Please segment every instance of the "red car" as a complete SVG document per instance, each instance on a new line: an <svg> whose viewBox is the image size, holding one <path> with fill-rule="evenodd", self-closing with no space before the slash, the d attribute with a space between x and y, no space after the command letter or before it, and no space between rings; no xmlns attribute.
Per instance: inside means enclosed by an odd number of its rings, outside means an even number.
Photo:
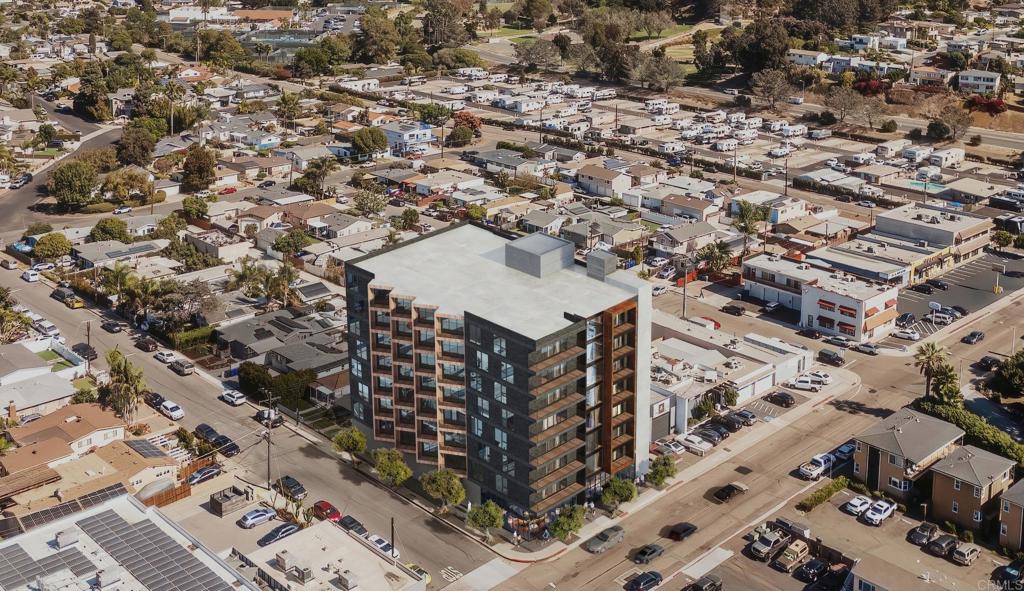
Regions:
<svg viewBox="0 0 1024 591"><path fill-rule="evenodd" d="M231 187L229 187L224 189L219 192L220 195L225 195L232 194L236 192L237 192L237 188Z"/></svg>
<svg viewBox="0 0 1024 591"><path fill-rule="evenodd" d="M313 506L313 510L314 516L322 520L329 520L337 523L342 517L342 515L338 509L332 504L325 500L319 500Z"/></svg>

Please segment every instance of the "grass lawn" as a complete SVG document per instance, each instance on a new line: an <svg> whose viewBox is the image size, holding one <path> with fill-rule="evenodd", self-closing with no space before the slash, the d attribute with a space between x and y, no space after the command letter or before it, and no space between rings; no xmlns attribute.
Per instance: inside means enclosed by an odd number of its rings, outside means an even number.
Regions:
<svg viewBox="0 0 1024 591"><path fill-rule="evenodd" d="M537 37L534 35L526 35L524 36L510 38L509 41L515 44L523 43L528 41L535 40Z"/></svg>
<svg viewBox="0 0 1024 591"><path fill-rule="evenodd" d="M67 361L62 359L61 361L51 366L51 372L58 372L68 368L74 367Z"/></svg>
<svg viewBox="0 0 1024 591"><path fill-rule="evenodd" d="M640 220L639 222L649 230L652 232L658 232L660 229L660 225L654 222L647 220Z"/></svg>
<svg viewBox="0 0 1024 591"><path fill-rule="evenodd" d="M77 390L84 389L95 389L95 384L91 379L82 377L72 381L73 385Z"/></svg>
<svg viewBox="0 0 1024 591"><path fill-rule="evenodd" d="M532 28L525 28L509 27L502 27L493 31L481 31L481 37L513 37L525 35L532 35L534 31Z"/></svg>
<svg viewBox="0 0 1024 591"><path fill-rule="evenodd" d="M684 61L692 61L694 58L694 49L692 45L682 44L684 45L675 45L665 48L666 56L677 61L683 62Z"/></svg>
<svg viewBox="0 0 1024 591"><path fill-rule="evenodd" d="M648 37L646 32L641 31L633 34L630 39L632 41L642 41L652 39L662 39L687 32L688 31L693 28L693 25L687 24L675 24L659 32L661 33L653 37Z"/></svg>
<svg viewBox="0 0 1024 591"><path fill-rule="evenodd" d="M45 361L49 362L57 360L61 358L60 355L50 350L44 350L36 353L37 355Z"/></svg>

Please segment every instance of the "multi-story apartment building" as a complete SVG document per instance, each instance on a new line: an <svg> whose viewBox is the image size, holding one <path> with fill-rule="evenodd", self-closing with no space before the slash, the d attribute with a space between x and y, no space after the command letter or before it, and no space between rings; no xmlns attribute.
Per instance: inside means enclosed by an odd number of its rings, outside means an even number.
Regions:
<svg viewBox="0 0 1024 591"><path fill-rule="evenodd" d="M800 326L817 329L826 334L840 334L859 342L886 336L894 329L897 310L898 288L891 285L869 282L844 273L805 262L772 255L760 255L743 261L742 275L745 291L755 298L770 302L779 302L785 307L800 311Z"/></svg>
<svg viewBox="0 0 1024 591"><path fill-rule="evenodd" d="M1000 73L972 69L959 72L958 77L959 90L962 92L997 93L1002 78Z"/></svg>
<svg viewBox="0 0 1024 591"><path fill-rule="evenodd" d="M1013 472L1016 462L967 444L957 449L931 467L933 477L931 500L932 519L937 523L952 522L965 528L975 530L981 529L985 520L994 517L996 512L992 506L996 498L1013 484Z"/></svg>
<svg viewBox="0 0 1024 591"><path fill-rule="evenodd" d="M418 472L448 467L466 478L469 501L493 499L517 514L541 515L565 503L581 502L614 476L631 478L647 470L650 435L650 292L647 283L617 269L614 255L592 252L586 266L575 263L573 243L541 233L513 240L475 225L459 225L346 264L353 416L375 446L395 447L414 460Z"/></svg>
<svg viewBox="0 0 1024 591"><path fill-rule="evenodd" d="M1024 548L1024 481L1020 481L1012 486L1001 495L999 499L1000 506L999 517L1000 526L999 533L999 545L1015 551Z"/></svg>

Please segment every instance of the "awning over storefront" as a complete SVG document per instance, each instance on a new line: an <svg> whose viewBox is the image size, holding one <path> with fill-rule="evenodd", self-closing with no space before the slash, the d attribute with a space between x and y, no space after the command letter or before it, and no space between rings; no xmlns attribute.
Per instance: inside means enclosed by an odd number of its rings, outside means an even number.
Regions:
<svg viewBox="0 0 1024 591"><path fill-rule="evenodd" d="M868 309L865 313L865 318L873 316L879 312L877 311L879 311L877 307L873 307Z"/></svg>
<svg viewBox="0 0 1024 591"><path fill-rule="evenodd" d="M839 306L839 310L842 312L846 312L851 314L856 315L856 309L854 308L849 307L845 306Z"/></svg>
<svg viewBox="0 0 1024 591"><path fill-rule="evenodd" d="M886 300L885 306L886 308L890 308L894 306L898 303L898 300L894 298L887 301Z"/></svg>
<svg viewBox="0 0 1024 591"><path fill-rule="evenodd" d="M864 331L869 331L888 322L893 320L898 316L898 312L896 308L890 308L865 320L864 327Z"/></svg>
<svg viewBox="0 0 1024 591"><path fill-rule="evenodd" d="M824 299L819 299L818 302L819 306L824 307L831 309L834 309L836 305L834 303Z"/></svg>

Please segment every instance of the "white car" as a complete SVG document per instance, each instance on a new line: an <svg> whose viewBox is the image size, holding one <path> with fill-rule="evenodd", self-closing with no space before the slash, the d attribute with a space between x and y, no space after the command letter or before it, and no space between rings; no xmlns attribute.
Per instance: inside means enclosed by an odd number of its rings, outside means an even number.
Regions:
<svg viewBox="0 0 1024 591"><path fill-rule="evenodd" d="M738 96L739 94L739 90L737 89L726 89L722 91L724 94L734 96Z"/></svg>
<svg viewBox="0 0 1024 591"><path fill-rule="evenodd" d="M698 454L705 453L711 450L713 446L711 443L698 436L691 433L681 437L677 437L677 441L683 445L688 450Z"/></svg>
<svg viewBox="0 0 1024 591"><path fill-rule="evenodd" d="M827 385L831 384L833 379L831 375L825 372L821 371L811 371L804 375L820 381L823 385Z"/></svg>
<svg viewBox="0 0 1024 591"><path fill-rule="evenodd" d="M834 167L838 165L839 163L838 159L834 158L829 158L831 159L826 160L825 165L828 167Z"/></svg>
<svg viewBox="0 0 1024 591"><path fill-rule="evenodd" d="M920 340L921 336L919 332L915 330L909 329L898 329L892 333L894 337L914 341Z"/></svg>
<svg viewBox="0 0 1024 591"><path fill-rule="evenodd" d="M892 516L896 508L895 504L885 500L879 500L874 503L862 516L865 522L876 526L886 519Z"/></svg>
<svg viewBox="0 0 1024 591"><path fill-rule="evenodd" d="M787 156L791 153L791 149L787 147L774 147L769 152L769 156L773 158L779 158Z"/></svg>
<svg viewBox="0 0 1024 591"><path fill-rule="evenodd" d="M811 460L801 465L799 469L800 476L808 480L819 480L835 462L835 457L828 453L814 455Z"/></svg>
<svg viewBox="0 0 1024 591"><path fill-rule="evenodd" d="M872 504L872 500L864 496L857 496L846 503L843 507L844 510L852 515L859 516L869 509Z"/></svg>
<svg viewBox="0 0 1024 591"><path fill-rule="evenodd" d="M160 413L172 420L179 420L184 418L185 414L182 408L174 402L166 399L159 407Z"/></svg>
<svg viewBox="0 0 1024 591"><path fill-rule="evenodd" d="M387 555L390 553L392 558L397 560L400 556L400 552L386 539L380 536L373 534L368 537L368 541L374 545L382 554Z"/></svg>
<svg viewBox="0 0 1024 591"><path fill-rule="evenodd" d="M211 191L207 190L201 190L194 193L194 196L200 198L206 198L211 196L212 195Z"/></svg>
<svg viewBox="0 0 1024 591"><path fill-rule="evenodd" d="M661 257L656 257L651 259L648 266L653 267L659 267L663 266L669 262L668 259Z"/></svg>
<svg viewBox="0 0 1024 591"><path fill-rule="evenodd" d="M126 206L119 206L112 211L116 215L126 214L131 212L133 208Z"/></svg>
<svg viewBox="0 0 1024 591"><path fill-rule="evenodd" d="M236 390L228 389L221 394L221 399L232 406L239 406L245 403L246 397L244 394Z"/></svg>
<svg viewBox="0 0 1024 591"><path fill-rule="evenodd" d="M173 362L175 360L175 356L172 352L168 351L160 351L153 356L156 360L166 364Z"/></svg>
<svg viewBox="0 0 1024 591"><path fill-rule="evenodd" d="M40 281L41 276L39 272L30 269L25 271L21 274L21 279L27 282L36 282Z"/></svg>
<svg viewBox="0 0 1024 591"><path fill-rule="evenodd" d="M56 268L54 263L45 262L43 263L37 263L31 266L31 270L40 272L44 271L53 270Z"/></svg>
<svg viewBox="0 0 1024 591"><path fill-rule="evenodd" d="M661 285L652 287L652 296L656 297L665 293L668 291L668 287Z"/></svg>
<svg viewBox="0 0 1024 591"><path fill-rule="evenodd" d="M675 440L670 440L659 446L658 451L664 455L675 454L681 454L686 451L686 447L681 443Z"/></svg>

